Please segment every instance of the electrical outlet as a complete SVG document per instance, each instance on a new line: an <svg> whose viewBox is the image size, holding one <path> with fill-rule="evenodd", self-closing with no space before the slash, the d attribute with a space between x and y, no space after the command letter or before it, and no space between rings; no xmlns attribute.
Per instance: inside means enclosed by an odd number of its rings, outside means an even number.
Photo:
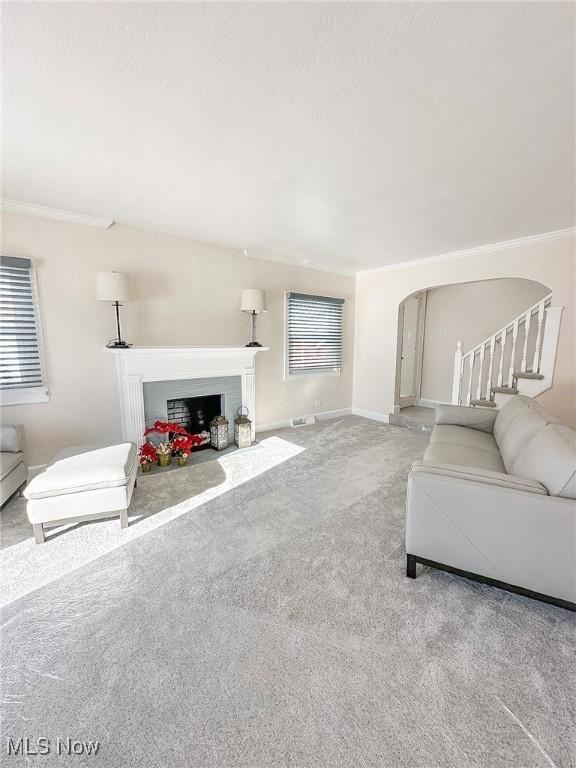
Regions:
<svg viewBox="0 0 576 768"><path fill-rule="evenodd" d="M320 399L316 399L315 402L315 408L321 408L322 406L322 400Z"/></svg>

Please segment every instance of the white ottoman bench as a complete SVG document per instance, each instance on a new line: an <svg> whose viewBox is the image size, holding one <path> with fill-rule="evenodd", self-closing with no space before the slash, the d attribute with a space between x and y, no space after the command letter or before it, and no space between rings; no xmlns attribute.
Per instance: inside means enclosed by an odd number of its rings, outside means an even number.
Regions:
<svg viewBox="0 0 576 768"><path fill-rule="evenodd" d="M91 445L77 446L60 451L48 466L29 483L24 492L27 502L27 515L33 527L36 544L45 542L44 527L64 524L73 521L93 520L119 513L122 528L128 528L128 510L136 480L138 461L136 445L131 442L112 445Z"/></svg>

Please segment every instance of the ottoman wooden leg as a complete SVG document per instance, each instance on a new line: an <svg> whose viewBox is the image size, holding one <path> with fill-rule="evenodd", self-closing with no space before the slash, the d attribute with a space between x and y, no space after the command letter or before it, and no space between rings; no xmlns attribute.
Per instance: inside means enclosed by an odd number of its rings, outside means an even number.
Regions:
<svg viewBox="0 0 576 768"><path fill-rule="evenodd" d="M120 520L121 528L124 529L128 528L129 524L128 519L128 511L127 509L124 509L120 510Z"/></svg>
<svg viewBox="0 0 576 768"><path fill-rule="evenodd" d="M33 528L34 536L36 544L40 544L45 543L45 535L42 522L41 523L33 524Z"/></svg>

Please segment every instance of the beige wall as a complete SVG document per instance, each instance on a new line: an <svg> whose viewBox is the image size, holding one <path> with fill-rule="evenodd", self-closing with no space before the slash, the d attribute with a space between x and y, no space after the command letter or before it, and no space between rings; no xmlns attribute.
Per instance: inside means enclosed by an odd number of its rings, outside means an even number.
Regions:
<svg viewBox="0 0 576 768"><path fill-rule="evenodd" d="M354 373L354 407L361 412L379 414L384 418L393 411L395 382L398 312L399 303L409 295L419 290L444 285L499 278L524 278L549 286L553 294L553 305L564 305L553 388L538 398L550 410L569 424L576 426L575 378L575 243L573 237L528 243L516 247L400 268L358 274L356 280L355 358Z"/></svg>
<svg viewBox="0 0 576 768"><path fill-rule="evenodd" d="M85 442L120 438L119 406L113 357L103 346L115 333L113 309L95 301L95 272L117 270L131 274L137 300L123 308L124 337L137 345L197 346L216 345L243 345L249 340L250 320L239 312L241 288L258 287L267 290L269 312L259 319L259 340L271 350L256 356L257 425L265 425L304 414L350 408L352 397L354 278L243 257L237 251L120 225L104 230L17 214L4 214L2 236L3 254L33 257L36 261L50 395L50 403L3 407L2 421L25 425L31 465L45 463L60 447ZM283 381L284 337L284 292L288 290L325 294L344 298L344 359L341 377L317 377Z"/></svg>
<svg viewBox="0 0 576 768"><path fill-rule="evenodd" d="M452 391L453 360L457 342L462 341L465 353L495 332L549 293L549 288L529 280L517 279L500 279L444 286L432 289L427 294L422 373L421 398L449 403Z"/></svg>

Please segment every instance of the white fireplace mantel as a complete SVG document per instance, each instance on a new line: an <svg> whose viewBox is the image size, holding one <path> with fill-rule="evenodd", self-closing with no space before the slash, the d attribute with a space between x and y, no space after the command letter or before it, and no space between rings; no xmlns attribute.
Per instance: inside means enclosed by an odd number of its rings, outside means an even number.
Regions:
<svg viewBox="0 0 576 768"><path fill-rule="evenodd" d="M110 349L116 360L122 422L123 439L141 445L145 426L143 385L147 382L230 376L241 376L242 404L248 409L252 423L252 437L255 438L255 357L258 352L267 351L268 347L133 347L126 349Z"/></svg>

